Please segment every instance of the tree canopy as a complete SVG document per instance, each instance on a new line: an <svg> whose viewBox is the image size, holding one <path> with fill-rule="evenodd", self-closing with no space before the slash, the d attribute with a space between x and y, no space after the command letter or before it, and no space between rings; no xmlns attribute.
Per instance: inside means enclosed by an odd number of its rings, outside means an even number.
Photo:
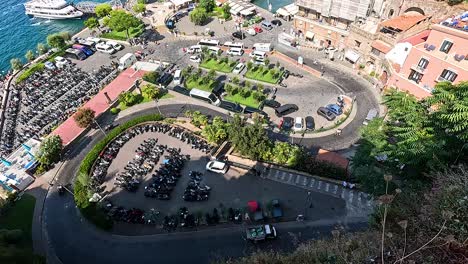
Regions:
<svg viewBox="0 0 468 264"><path fill-rule="evenodd" d="M28 50L25 55L25 58L29 61L33 61L35 58L36 57L34 51L30 50Z"/></svg>
<svg viewBox="0 0 468 264"><path fill-rule="evenodd" d="M95 111L89 108L80 108L73 117L75 121L79 127L84 128L88 127L93 121L95 117Z"/></svg>
<svg viewBox="0 0 468 264"><path fill-rule="evenodd" d="M156 99L160 97L161 95L161 90L154 85L150 84L147 84L143 86L141 90L144 97L151 99Z"/></svg>
<svg viewBox="0 0 468 264"><path fill-rule="evenodd" d="M14 58L10 60L10 63L13 70L20 70L23 66L23 64L21 60L17 58Z"/></svg>
<svg viewBox="0 0 468 264"><path fill-rule="evenodd" d="M208 14L206 10L202 8L198 7L191 12L190 13L189 18L190 16L190 21L194 23L196 25L202 25L206 22L208 18Z"/></svg>
<svg viewBox="0 0 468 264"><path fill-rule="evenodd" d="M61 138L57 135L53 135L46 137L41 143L38 152L36 155L37 160L43 165L49 166L50 165L60 160L60 155L63 147Z"/></svg>
<svg viewBox="0 0 468 264"><path fill-rule="evenodd" d="M94 29L99 27L99 23L98 19L94 17L92 17L88 18L85 22L84 20L84 24L87 28L91 29Z"/></svg>
<svg viewBox="0 0 468 264"><path fill-rule="evenodd" d="M38 43L36 48L38 53L41 55L45 54L46 52L47 54L48 48L48 47L42 43Z"/></svg>
<svg viewBox="0 0 468 264"><path fill-rule="evenodd" d="M110 17L106 22L108 27L111 29L119 32L124 31L126 32L127 38L129 38L129 29L139 26L141 22L135 17L132 15L123 10L115 10L110 12Z"/></svg>
<svg viewBox="0 0 468 264"><path fill-rule="evenodd" d="M64 37L61 34L57 33L56 34L52 34L47 36L47 41L48 45L52 47L61 49L65 47L66 44L65 41Z"/></svg>
<svg viewBox="0 0 468 264"><path fill-rule="evenodd" d="M144 13L146 11L146 7L145 4L141 3L136 3L138 4L135 4L132 8L134 12L139 13Z"/></svg>
<svg viewBox="0 0 468 264"><path fill-rule="evenodd" d="M214 0L200 0L198 6L198 7L203 9L208 13L212 12L214 9L216 5Z"/></svg>
<svg viewBox="0 0 468 264"><path fill-rule="evenodd" d="M112 9L111 5L106 3L96 5L95 12L97 16L97 17L101 18L107 16L111 13Z"/></svg>

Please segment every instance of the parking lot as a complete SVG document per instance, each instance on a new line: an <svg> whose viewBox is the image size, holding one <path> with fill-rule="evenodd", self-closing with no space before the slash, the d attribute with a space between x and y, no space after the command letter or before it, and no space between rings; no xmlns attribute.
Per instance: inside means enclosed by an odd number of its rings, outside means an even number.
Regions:
<svg viewBox="0 0 468 264"><path fill-rule="evenodd" d="M308 218L313 219L319 219L336 217L345 213L345 204L343 200L314 192L309 195L307 191L293 186L286 185L248 174L244 171L231 167L225 175L205 171L207 156L198 150L194 150L188 145L169 135L155 132L147 132L131 139L124 145L110 166L106 180L106 190L111 192L107 197L115 204L129 208L139 208L145 210L155 209L163 215L175 213L184 206L194 213L199 212L205 213L210 212L215 208L234 208L245 209L248 201L255 200L259 202L264 209L272 199L279 199L283 207L285 215L284 220L293 220L299 214L304 214L304 210L308 210ZM128 192L118 187L114 187L115 175L123 170L128 161L134 158L136 148L147 138L155 138L159 140L158 144L168 145L168 147L181 148L181 154L190 155L191 159L186 163L182 171L182 175L171 194L171 200L158 200L154 198L148 198L144 196L144 187L152 182L152 172L142 176L140 185L136 193ZM189 180L188 173L192 170L203 172L202 182L212 188L207 201L185 202L182 197ZM164 158L160 157L159 164L154 170L158 169Z"/></svg>

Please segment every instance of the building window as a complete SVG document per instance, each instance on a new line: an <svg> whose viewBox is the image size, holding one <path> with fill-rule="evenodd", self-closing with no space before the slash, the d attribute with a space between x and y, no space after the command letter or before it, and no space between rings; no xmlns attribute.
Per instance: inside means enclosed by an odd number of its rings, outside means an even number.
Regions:
<svg viewBox="0 0 468 264"><path fill-rule="evenodd" d="M421 80L423 76L424 75L414 70L411 70L410 75L409 73L408 79L413 81L417 83L418 84Z"/></svg>
<svg viewBox="0 0 468 264"><path fill-rule="evenodd" d="M442 72L441 76L440 74L440 79L452 82L454 82L458 75L454 72L450 70L444 69Z"/></svg>
<svg viewBox="0 0 468 264"><path fill-rule="evenodd" d="M440 51L445 52L443 53L448 53L453 45L453 43L452 42L448 40L444 40L441 46Z"/></svg>
<svg viewBox="0 0 468 264"><path fill-rule="evenodd" d="M427 59L423 58L421 58L418 64L418 67L422 69L426 69L429 62Z"/></svg>
<svg viewBox="0 0 468 264"><path fill-rule="evenodd" d="M355 41L355 47L358 47L359 48L361 44L362 43L356 40Z"/></svg>
<svg viewBox="0 0 468 264"><path fill-rule="evenodd" d="M389 11L388 18L391 18L393 16L394 12L394 10L392 9Z"/></svg>

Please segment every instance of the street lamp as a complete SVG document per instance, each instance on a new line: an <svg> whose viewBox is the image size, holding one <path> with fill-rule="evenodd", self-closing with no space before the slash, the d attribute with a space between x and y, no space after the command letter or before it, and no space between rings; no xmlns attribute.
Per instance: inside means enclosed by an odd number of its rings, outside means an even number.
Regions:
<svg viewBox="0 0 468 264"><path fill-rule="evenodd" d="M107 136L107 134L105 132L96 120L97 119L93 119L94 123L98 126L99 130L105 135L103 136Z"/></svg>
<svg viewBox="0 0 468 264"><path fill-rule="evenodd" d="M162 116L162 113L159 107L158 102L159 102L158 98L155 98L154 100L157 108L160 115Z"/></svg>

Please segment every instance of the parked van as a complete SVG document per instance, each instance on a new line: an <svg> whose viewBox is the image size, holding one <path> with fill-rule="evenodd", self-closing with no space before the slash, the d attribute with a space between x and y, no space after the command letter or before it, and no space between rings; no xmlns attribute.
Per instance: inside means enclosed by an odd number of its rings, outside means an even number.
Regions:
<svg viewBox="0 0 468 264"><path fill-rule="evenodd" d="M124 46L119 43L118 43L115 41L107 41L106 44L110 46L116 50L118 51L124 49Z"/></svg>
<svg viewBox="0 0 468 264"><path fill-rule="evenodd" d="M255 51L253 51L248 55L253 58L264 59L266 58L266 52L262 51L253 50Z"/></svg>
<svg viewBox="0 0 468 264"><path fill-rule="evenodd" d="M267 30L271 30L273 29L273 25L268 21L265 20L261 22L261 27Z"/></svg>
<svg viewBox="0 0 468 264"><path fill-rule="evenodd" d="M273 48L271 44L272 43L255 43L253 46L253 50L258 51L269 52L273 50Z"/></svg>
<svg viewBox="0 0 468 264"><path fill-rule="evenodd" d="M379 112L375 109L370 109L363 123L363 125L368 125L369 122L373 120L373 119L377 117L378 113Z"/></svg>
<svg viewBox="0 0 468 264"><path fill-rule="evenodd" d="M227 52L228 55L238 56L242 56L244 52L243 49L239 48L230 48Z"/></svg>
<svg viewBox="0 0 468 264"><path fill-rule="evenodd" d="M75 49L71 48L67 48L69 49L66 49L65 54L64 56L70 58L78 60L83 60L87 58L87 57L82 51Z"/></svg>
<svg viewBox="0 0 468 264"><path fill-rule="evenodd" d="M225 42L223 45L230 48L238 48L242 49L245 48L244 45L244 43L240 42L233 42L227 41L229 42Z"/></svg>
<svg viewBox="0 0 468 264"><path fill-rule="evenodd" d="M97 44L103 41L99 38L91 37L87 37L86 40L87 41L94 42L92 43Z"/></svg>
<svg viewBox="0 0 468 264"><path fill-rule="evenodd" d="M74 44L73 43L72 48L79 50L80 50L88 56L88 57L92 55L94 52L90 49L89 48L79 44Z"/></svg>
<svg viewBox="0 0 468 264"><path fill-rule="evenodd" d="M290 114L291 113L298 111L298 106L293 104L285 104L275 109L275 114L279 117Z"/></svg>
<svg viewBox="0 0 468 264"><path fill-rule="evenodd" d="M194 98L202 100L214 105L219 105L221 102L214 94L209 92L197 89L196 90L195 88L190 90L190 96Z"/></svg>
<svg viewBox="0 0 468 264"><path fill-rule="evenodd" d="M218 55L217 54L221 51L222 53L222 50L220 48L216 47L208 47L208 52L211 53Z"/></svg>
<svg viewBox="0 0 468 264"><path fill-rule="evenodd" d="M135 55L131 53L127 53L127 54L120 58L119 63L118 69L121 70L127 69L129 67L134 64L137 60L136 56Z"/></svg>
<svg viewBox="0 0 468 264"><path fill-rule="evenodd" d="M98 43L96 46L96 48L97 50L102 52L105 53L112 54L116 52L116 50L112 47L104 43Z"/></svg>
<svg viewBox="0 0 468 264"><path fill-rule="evenodd" d="M173 81L175 85L180 85L182 82L183 76L182 78L181 71L182 70L176 70L173 78Z"/></svg>

